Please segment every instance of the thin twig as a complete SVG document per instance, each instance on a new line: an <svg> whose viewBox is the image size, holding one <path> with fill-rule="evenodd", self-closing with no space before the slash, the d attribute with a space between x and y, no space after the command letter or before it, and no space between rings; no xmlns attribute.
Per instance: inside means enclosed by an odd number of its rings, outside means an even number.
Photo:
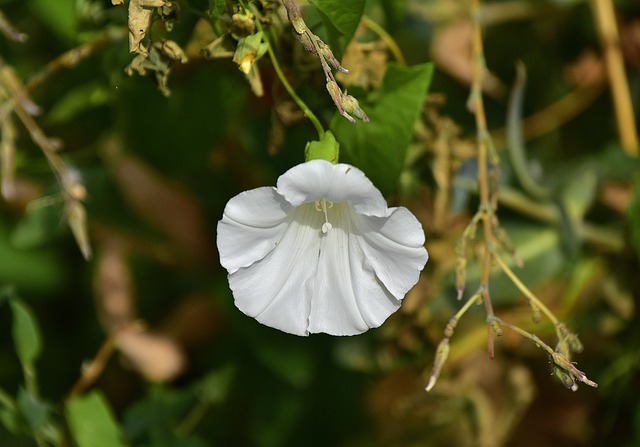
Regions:
<svg viewBox="0 0 640 447"><path fill-rule="evenodd" d="M362 18L362 23L373 32L380 37L387 46L394 57L399 64L403 66L407 66L407 63L402 51L396 42L393 38L384 28L367 16L365 14Z"/></svg>
<svg viewBox="0 0 640 447"><path fill-rule="evenodd" d="M520 191L507 185L503 185L498 193L498 204L541 222L556 225L560 224L562 220L558 206L554 204L535 201ZM576 226L576 235L586 242L594 244L602 248L615 253L623 251L625 246L624 238L621 232L612 228L601 226L585 221L577 221ZM456 178L452 181L454 187L477 193L477 183L465 178Z"/></svg>
<svg viewBox="0 0 640 447"><path fill-rule="evenodd" d="M515 274L498 254L494 252L493 257L494 261L498 264L503 271L526 298L538 308L553 324L556 330L558 340L562 340L564 338L560 330L560 322L558 319L542 301L535 296L531 291Z"/></svg>
<svg viewBox="0 0 640 447"><path fill-rule="evenodd" d="M591 0L592 11L597 25L600 41L604 51L605 61L610 86L612 93L618 131L622 147L629 155L637 156L640 148L628 83L625 71L624 63L619 43L619 35L612 0Z"/></svg>
<svg viewBox="0 0 640 447"><path fill-rule="evenodd" d="M6 37L11 40L15 42L21 43L25 43L28 39L28 35L16 29L6 16L1 10L0 12L0 32Z"/></svg>
<svg viewBox="0 0 640 447"><path fill-rule="evenodd" d="M115 350L116 346L115 337L114 335L110 335L101 346L93 360L82 369L82 374L72 387L65 398L67 400L82 393L94 383L103 372L109 359Z"/></svg>
<svg viewBox="0 0 640 447"><path fill-rule="evenodd" d="M494 312L489 290L489 281L491 262L491 254L489 247L493 247L493 229L491 223L491 215L494 211L490 194L488 168L490 137L488 131L482 95L482 82L486 71L479 14L479 0L471 0L471 14L473 21L473 37L472 60L473 71L472 86L468 106L474 115L476 124L478 151L478 186L480 198L480 208L484 211L483 224L484 250L480 286L482 290L482 296L487 318L494 317ZM489 326L488 331L488 347L490 359L494 357L494 333Z"/></svg>
<svg viewBox="0 0 640 447"><path fill-rule="evenodd" d="M95 53L95 51L109 44L125 38L129 31L124 27L109 30L96 39L81 45L65 52L58 56L47 64L44 68L31 77L25 84L24 89L29 94L39 87L53 74L64 68L72 68L78 65L79 63Z"/></svg>
<svg viewBox="0 0 640 447"><path fill-rule="evenodd" d="M522 122L523 140L527 141L544 136L558 129L569 122L586 109L600 96L603 90L603 84L596 84L598 85L577 88L569 92L555 102L536 112L524 118ZM498 147L504 146L506 137L506 128L502 128L491 131L492 137Z"/></svg>
<svg viewBox="0 0 640 447"><path fill-rule="evenodd" d="M303 112L305 116L309 119L315 128L320 138L324 136L325 131L317 117L306 104L297 94L286 78L279 63L274 51L270 40L266 33L263 33L264 38L267 43L267 51L277 76L293 100ZM259 20L256 20L256 25L259 31L263 31L262 26ZM258 13L255 9L254 13Z"/></svg>

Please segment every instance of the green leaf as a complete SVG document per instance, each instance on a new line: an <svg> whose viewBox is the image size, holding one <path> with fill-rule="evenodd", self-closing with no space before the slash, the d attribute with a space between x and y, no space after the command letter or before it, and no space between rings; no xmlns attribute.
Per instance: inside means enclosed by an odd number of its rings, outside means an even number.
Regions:
<svg viewBox="0 0 640 447"><path fill-rule="evenodd" d="M235 368L231 365L226 366L212 371L206 376L196 385L195 390L198 394L199 398L211 404L220 404L225 400L230 390L233 379L235 375Z"/></svg>
<svg viewBox="0 0 640 447"><path fill-rule="evenodd" d="M226 0L209 0L209 15L212 20L215 21L225 12L227 6L226 4Z"/></svg>
<svg viewBox="0 0 640 447"><path fill-rule="evenodd" d="M0 221L0 284L5 283L11 284L20 290L45 294L57 293L64 281L66 264L60 261L60 254L53 247L27 250L17 247L9 240L13 238L8 223ZM36 234L28 231L24 238L25 245L29 242L37 242L47 238L31 237ZM60 212L55 217L54 228L65 230L60 223ZM22 226L22 220L17 225ZM29 219L26 215L24 219Z"/></svg>
<svg viewBox="0 0 640 447"><path fill-rule="evenodd" d="M365 0L310 0L310 2L317 10L321 18L326 29L328 43L338 59L340 59L347 45L352 38L358 26L364 11Z"/></svg>
<svg viewBox="0 0 640 447"><path fill-rule="evenodd" d="M561 193L563 203L570 218L578 220L582 220L585 215L591 207L596 197L598 185L598 174L594 166L576 167L572 172L567 174L568 179Z"/></svg>
<svg viewBox="0 0 640 447"><path fill-rule="evenodd" d="M518 222L505 221L501 223L517 250L518 257L522 260L524 267L517 269L518 278L530 288L534 288L557 276L568 265L566 256L562 248L562 240L556 228ZM492 300L495 306L511 304L518 300L522 294L509 278L495 265L491 272L490 284ZM468 263L466 279L465 298L471 295L476 289L480 282L481 272L481 265L476 262ZM454 296L452 279L451 288L447 292L444 287L442 296L447 300ZM516 269L514 261L508 255L503 255L503 259L512 269Z"/></svg>
<svg viewBox="0 0 640 447"><path fill-rule="evenodd" d="M384 11L386 20L386 24L385 27L387 31L392 32L402 24L406 13L407 7L407 0L379 0L380 5Z"/></svg>
<svg viewBox="0 0 640 447"><path fill-rule="evenodd" d="M332 121L331 128L341 146L342 152L347 154L353 164L363 170L378 188L386 195L394 191L397 186L398 179L404 166L407 150L412 138L415 124L422 108L432 76L433 64L423 64L408 68L393 64L389 64L380 90L371 94L369 98L361 104L370 119L369 123L349 123L337 114Z"/></svg>
<svg viewBox="0 0 640 447"><path fill-rule="evenodd" d="M35 15L44 23L48 26L60 37L68 41L73 42L77 40L77 36L76 32L77 26L76 0L58 0L54 1L48 0L30 0L30 7Z"/></svg>
<svg viewBox="0 0 640 447"><path fill-rule="evenodd" d="M23 417L28 424L32 432L39 432L46 423L52 407L47 403L41 400L36 396L23 389L18 390L17 405Z"/></svg>
<svg viewBox="0 0 640 447"><path fill-rule="evenodd" d="M46 123L50 125L64 123L68 122L77 117L81 114L97 107L102 106L108 103L110 97L110 93L107 87L102 83L98 81L93 81L77 86L70 90L55 103L48 112L46 116Z"/></svg>
<svg viewBox="0 0 640 447"><path fill-rule="evenodd" d="M12 434L16 435L20 432L21 428L19 414L18 416L17 412L11 411L5 408L0 408L0 423Z"/></svg>
<svg viewBox="0 0 640 447"><path fill-rule="evenodd" d="M637 255L640 257L640 183L638 183L635 188L634 196L627 208L626 213L627 219L629 223L630 238Z"/></svg>
<svg viewBox="0 0 640 447"><path fill-rule="evenodd" d="M18 298L13 297L9 303L12 311L13 317L12 333L17 355L23 365L28 365L33 363L37 358L41 351L41 336L34 316L30 309Z"/></svg>
<svg viewBox="0 0 640 447"><path fill-rule="evenodd" d="M29 209L17 223L11 232L9 240L12 246L20 250L29 249L41 246L65 234L66 230L60 222L63 212L61 203L51 205L35 206Z"/></svg>
<svg viewBox="0 0 640 447"><path fill-rule="evenodd" d="M75 397L69 400L66 405L66 415L73 438L79 447L125 447L120 430L112 414L109 406L106 400L100 393L94 391L85 395Z"/></svg>
<svg viewBox="0 0 640 447"><path fill-rule="evenodd" d="M304 344L294 343L296 344L283 345L266 342L256 345L256 355L265 366L281 379L295 388L302 389L308 387L311 383L317 371L318 365L317 360Z"/></svg>
<svg viewBox="0 0 640 447"><path fill-rule="evenodd" d="M125 413L123 419L122 428L128 439L134 440L148 436L153 447L174 447L179 440L174 428L194 404L194 396L192 390L182 389L172 389L159 385L153 387L150 391L150 395L145 399L137 402L129 407Z"/></svg>

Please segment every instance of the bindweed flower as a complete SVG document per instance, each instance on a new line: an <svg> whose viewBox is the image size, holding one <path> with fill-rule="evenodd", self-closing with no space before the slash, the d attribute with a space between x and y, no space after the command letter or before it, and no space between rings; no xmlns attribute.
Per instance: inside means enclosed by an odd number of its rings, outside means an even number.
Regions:
<svg viewBox="0 0 640 447"><path fill-rule="evenodd" d="M423 229L414 215L404 207L388 208L385 199L361 170L347 164L335 164L318 159L295 166L279 177L276 187L262 187L240 193L228 202L218 226L217 242L222 266L227 269L229 282L237 308L264 324L298 336L324 332L333 335L354 335L379 326L398 308L404 296L417 281L428 257Z"/></svg>

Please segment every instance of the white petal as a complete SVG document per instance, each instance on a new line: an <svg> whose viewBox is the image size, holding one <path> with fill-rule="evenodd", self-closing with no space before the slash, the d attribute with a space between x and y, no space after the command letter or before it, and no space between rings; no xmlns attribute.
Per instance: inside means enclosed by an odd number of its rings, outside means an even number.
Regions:
<svg viewBox="0 0 640 447"><path fill-rule="evenodd" d="M293 213L278 245L264 258L229 275L229 282L238 308L247 315L255 318L263 324L297 335L308 335L308 320L320 248L321 228L324 221L324 215L316 211L312 203L300 207Z"/></svg>
<svg viewBox="0 0 640 447"><path fill-rule="evenodd" d="M222 266L232 273L243 267L247 267L263 258L277 246L288 225L288 218L294 209L271 187L263 187L241 193L230 200L226 205L222 220L218 223L217 236L217 244Z"/></svg>
<svg viewBox="0 0 640 447"><path fill-rule="evenodd" d="M391 294L378 279L362 248L362 238L355 237L353 233L352 212L348 203L334 205L328 214L333 228L328 231L322 240L317 274L309 319L309 333L324 332L333 335L353 335L361 333L371 328L380 326L400 305L400 301Z"/></svg>
<svg viewBox="0 0 640 447"><path fill-rule="evenodd" d="M290 203L295 206L323 199L333 203L349 202L355 211L367 215L375 215L380 216L384 215L387 209L387 204L379 191L365 175L362 171L348 164L333 164L325 160L312 160L292 168L279 177L277 184L277 190Z"/></svg>
<svg viewBox="0 0 640 447"><path fill-rule="evenodd" d="M370 264L379 280L398 299L402 299L407 292L418 282L420 272L428 260L428 254L423 245L425 241L424 233L421 225L414 215L405 208L390 208L388 217L378 217L358 215L353 215L355 237L360 239L366 262Z"/></svg>

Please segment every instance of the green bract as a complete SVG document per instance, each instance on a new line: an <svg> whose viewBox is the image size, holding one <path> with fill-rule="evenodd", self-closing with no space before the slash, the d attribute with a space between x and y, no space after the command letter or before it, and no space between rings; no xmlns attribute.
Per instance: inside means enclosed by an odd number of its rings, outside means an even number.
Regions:
<svg viewBox="0 0 640 447"><path fill-rule="evenodd" d="M305 148L305 161L307 161L319 159L326 160L334 164L338 163L339 155L339 145L334 136L330 131L327 131L319 141L314 141L308 142Z"/></svg>

